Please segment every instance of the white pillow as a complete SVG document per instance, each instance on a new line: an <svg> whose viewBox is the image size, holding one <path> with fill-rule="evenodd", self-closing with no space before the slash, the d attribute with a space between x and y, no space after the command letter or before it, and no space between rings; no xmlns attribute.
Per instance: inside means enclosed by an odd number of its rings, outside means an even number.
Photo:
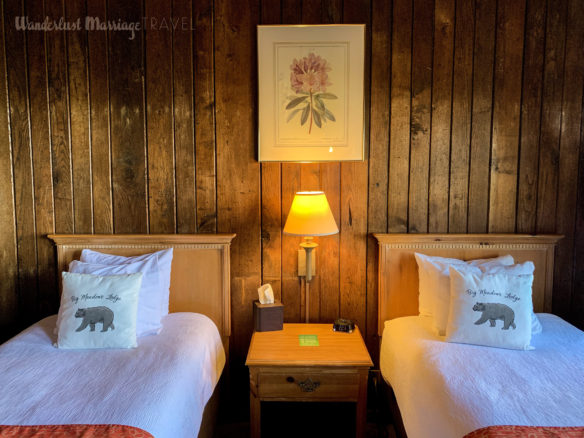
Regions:
<svg viewBox="0 0 584 438"><path fill-rule="evenodd" d="M533 349L530 345L531 337L532 289L533 275L515 275L512 269L496 274L483 273L477 274L460 270L454 266L449 268L451 281L450 309L446 334L446 341L520 350Z"/></svg>
<svg viewBox="0 0 584 438"><path fill-rule="evenodd" d="M107 265L119 265L137 262L142 262L153 258L157 258L160 279L162 287L160 299L162 304L163 316L168 314L169 310L169 294L171 271L171 267L173 256L173 247L163 250L138 256L127 257L102 253L87 249L84 249L81 254L80 261L89 263L93 263Z"/></svg>
<svg viewBox="0 0 584 438"><path fill-rule="evenodd" d="M443 270L448 274L448 266L452 264L460 264L464 263L463 260L429 256L422 254L414 253L418 267L419 287L419 312L420 316L433 316L435 287L436 287L433 279L432 278L435 270Z"/></svg>
<svg viewBox="0 0 584 438"><path fill-rule="evenodd" d="M58 317L59 321L57 328L57 347L65 349L127 348L133 348L137 347L136 334L136 320L138 301L138 296L142 279L142 273L137 273L126 275L100 276L62 272L62 281L63 287Z"/></svg>
<svg viewBox="0 0 584 438"><path fill-rule="evenodd" d="M512 265L514 262L513 257L509 255L501 256L496 258L472 260L467 262L458 259L446 258L415 253L415 257L418 265L419 281L419 309L420 315L432 316L436 333L441 336L445 334L448 316L450 301L450 288L449 267L454 266L479 274L482 269L490 269L494 266L505 265Z"/></svg>
<svg viewBox="0 0 584 438"><path fill-rule="evenodd" d="M159 277L158 263L156 258L151 258L146 260L115 266L111 266L100 264L86 263L75 260L70 263L68 272L75 273L101 275L111 275L130 274L140 272L144 274L142 283L139 294L137 320L137 337L160 333L162 326L161 320L164 315L161 299L161 283Z"/></svg>

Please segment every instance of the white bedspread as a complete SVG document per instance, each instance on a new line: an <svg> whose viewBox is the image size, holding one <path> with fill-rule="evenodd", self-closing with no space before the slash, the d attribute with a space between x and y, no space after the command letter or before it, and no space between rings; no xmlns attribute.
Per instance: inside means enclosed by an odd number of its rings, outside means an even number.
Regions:
<svg viewBox="0 0 584 438"><path fill-rule="evenodd" d="M385 323L380 356L380 368L385 379L393 388L409 438L456 438L482 427L495 425L584 426L584 333L556 316L548 314L538 314L544 331L532 338L533 351L519 351L443 342L432 330L431 318L418 316L399 318Z"/></svg>
<svg viewBox="0 0 584 438"><path fill-rule="evenodd" d="M9 425L61 424L117 424L133 426L146 430L157 438L196 437L200 427L204 406L212 394L225 362L225 354L217 328L210 319L203 315L191 313L175 313L164 317L162 333L138 339L138 348L126 350L60 350L52 346L56 315L43 319L0 347L0 424Z"/></svg>

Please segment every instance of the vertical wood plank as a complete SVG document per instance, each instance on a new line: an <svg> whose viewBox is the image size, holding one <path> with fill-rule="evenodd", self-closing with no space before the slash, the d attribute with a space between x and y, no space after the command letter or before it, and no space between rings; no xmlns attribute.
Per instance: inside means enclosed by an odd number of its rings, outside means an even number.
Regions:
<svg viewBox="0 0 584 438"><path fill-rule="evenodd" d="M564 66L567 11L567 0L548 1L545 49L541 126L539 154L539 163L536 230L538 233L555 232L556 226L556 217L555 213L557 200L559 155L562 109L563 72Z"/></svg>
<svg viewBox="0 0 584 438"><path fill-rule="evenodd" d="M262 211L262 229L261 233L262 239L262 283L271 283L274 293L276 299L281 300L282 295L281 286L282 267L281 263L282 251L282 230L283 226L282 221L281 184L281 165L278 163L262 163Z"/></svg>
<svg viewBox="0 0 584 438"><path fill-rule="evenodd" d="M313 191L320 190L320 163L302 163L300 166L300 191ZM301 12L302 10L301 24L312 24L320 22L323 11L322 2L319 0L303 0ZM320 316L320 307L321 297L320 278L316 278L309 284L309 313L310 321L318 321ZM329 256L320 248L315 251L316 277L320 275L319 270L320 261ZM301 291L301 315L305 315L306 295L306 282ZM326 237L322 239L317 237L314 241L320 245L320 240L326 240Z"/></svg>
<svg viewBox="0 0 584 438"><path fill-rule="evenodd" d="M284 305L284 321L289 322L300 322L304 320L301 310L302 302L302 283L297 274L297 252L301 241L300 237L282 234L281 261L282 269L281 294ZM299 191L301 182L300 164L292 163L282 163L281 170L281 223L283 228L295 193ZM282 0L281 9L282 23L291 24L300 23L302 19L302 9L297 2ZM318 250L322 252L322 247ZM321 267L321 276L323 271Z"/></svg>
<svg viewBox="0 0 584 438"><path fill-rule="evenodd" d="M316 163L304 163L300 165L300 191L317 191L321 189L320 184L320 164ZM309 315L310 321L315 322L319 321L321 296L320 293L320 279L315 278L309 285ZM318 248L314 253L315 257L316 271L316 277L320 276L320 261L329 256L324 252L320 250L323 248ZM305 315L306 295L306 286L305 282L301 292L301 315ZM326 240L326 237L320 238L315 236L315 242L319 245L321 240Z"/></svg>
<svg viewBox="0 0 584 438"><path fill-rule="evenodd" d="M339 227L341 231L339 256L340 260L340 316L354 320L362 329L366 337L366 275L367 197L365 192L367 188L367 180L366 163L342 162L341 167L341 217Z"/></svg>
<svg viewBox="0 0 584 438"><path fill-rule="evenodd" d="M264 25L275 24L279 24L281 21L281 0L266 0L261 2L260 9L261 7L260 16L260 24Z"/></svg>
<svg viewBox="0 0 584 438"><path fill-rule="evenodd" d="M323 0L322 23L328 24L341 23L343 16L343 0Z"/></svg>
<svg viewBox="0 0 584 438"><path fill-rule="evenodd" d="M319 265L318 264L321 295L320 308L320 322L326 323L331 322L340 317L340 234L330 235L319 239L320 248ZM341 186L340 182L341 178L341 168L340 163L323 163L320 165L321 183L321 188L325 193L337 225L341 233Z"/></svg>
<svg viewBox="0 0 584 438"><path fill-rule="evenodd" d="M578 169L579 153L582 146L580 141L581 129L584 76L584 58L581 51L584 46L584 4L576 0L569 0L568 5L564 77L559 158L559 172L556 215L556 232L565 236L558 244L556 251L554 284L553 307L554 312L567 318L575 316L571 305L571 295L582 291L573 288L574 268L573 262L577 201L577 192L574 188L574 183L578 181Z"/></svg>
<svg viewBox="0 0 584 438"><path fill-rule="evenodd" d="M517 216L517 223L516 228L518 233L535 233L536 225L538 178L538 165L540 134L540 123L542 111L542 87L546 13L546 0L530 0L527 5L524 58L523 81L523 92L521 112L521 128L518 189Z"/></svg>
<svg viewBox="0 0 584 438"><path fill-rule="evenodd" d="M490 201L489 210L489 232L513 232L515 228L519 133L522 61L525 12L525 0L512 3L502 2L498 4L496 44L493 117Z"/></svg>
<svg viewBox="0 0 584 438"><path fill-rule="evenodd" d="M281 285L282 269L281 259L282 255L282 230L283 226L282 219L281 184L281 163L263 162L261 166L261 216L262 258L262 283L271 283L275 298L280 301L282 297ZM279 1L263 2L261 4L261 24L276 24L280 23L281 10Z"/></svg>
<svg viewBox="0 0 584 438"><path fill-rule="evenodd" d="M90 139L88 73L87 32L81 31L70 31L65 34L66 42L67 72L69 96L69 116L73 189L73 204L75 233L93 233L93 211ZM65 8L66 20L72 22L79 20L84 23L87 13L85 0L66 1Z"/></svg>
<svg viewBox="0 0 584 438"><path fill-rule="evenodd" d="M4 341L14 330L12 326L16 324L18 317L17 277L18 273L17 256L17 239L15 217L15 202L13 188L12 148L10 134L9 102L6 84L8 79L6 69L7 65L5 39L5 26L4 5L3 1L0 5L0 154L3 158L0 163L0 264L3 270L3 280L0 284L0 340Z"/></svg>
<svg viewBox="0 0 584 438"><path fill-rule="evenodd" d="M368 221L367 256L367 346L373 358L377 358L378 354L377 323L377 314L378 250L376 239L370 234L377 232L387 232L387 200L389 149L389 131L390 85L389 80L391 69L391 44L392 2L373 0L372 5L374 12L372 16L371 65L370 134L369 156Z"/></svg>
<svg viewBox="0 0 584 438"><path fill-rule="evenodd" d="M245 405L249 392L249 374L244 362L252 331L252 303L257 297L257 289L261 280L261 215L260 192L260 167L256 160L256 99L257 87L254 79L257 74L256 61L256 27L259 17L259 0L244 0L236 9L229 0L216 0L214 4L213 24L215 44L214 63L215 105L217 177L217 231L238 233L231 246L231 299L232 333L230 339L230 374L235 385L229 386L234 408L243 406L242 415L247 416Z"/></svg>
<svg viewBox="0 0 584 438"><path fill-rule="evenodd" d="M496 9L496 2L489 0L475 0L475 32L474 36L472 110L470 149L470 162L468 196L468 219L467 228L469 233L486 233L488 225L489 191L489 168L491 145L492 98L495 37Z"/></svg>
<svg viewBox="0 0 584 438"><path fill-rule="evenodd" d="M287 322L299 322L303 321L301 310L301 281L297 274L297 252L302 238L297 236L282 234L282 243L281 264L282 268L281 291L282 302L284 303L284 320ZM295 193L300 190L300 165L292 163L282 163L281 196L281 223L283 228L286 221Z"/></svg>
<svg viewBox="0 0 584 438"><path fill-rule="evenodd" d="M176 231L175 204L173 113L172 48L170 24L171 14L171 4L165 0L145 0L146 24L146 103L147 135L148 167L149 227L151 233L172 233Z"/></svg>
<svg viewBox="0 0 584 438"><path fill-rule="evenodd" d="M340 277L339 273L340 263L340 234L319 238L318 276L320 291L320 322L325 323L332 322L340 316ZM325 193L337 225L340 227L341 213L341 189L340 185L341 173L341 164L333 163L320 163L320 187ZM324 1L322 8L322 22L326 24L342 23L343 15L343 6L341 1L337 0Z"/></svg>
<svg viewBox="0 0 584 438"><path fill-rule="evenodd" d="M195 159L194 117L193 98L194 94L193 83L194 79L193 72L193 48L194 25L191 2L172 0L172 18L173 22L172 35L173 117L173 125L175 156L175 168L176 224L176 232L181 233L193 233L197 232L196 211Z"/></svg>
<svg viewBox="0 0 584 438"><path fill-rule="evenodd" d="M7 64L7 86L9 99L10 119L10 133L12 141L12 160L14 184L16 231L17 242L18 286L16 291L18 314L18 319L17 323L21 328L35 321L37 313L37 267L36 242L34 216L34 193L32 169L32 156L28 116L28 100L25 35L13 26L15 17L24 15L21 1L12 0L4 2L5 22L5 45Z"/></svg>
<svg viewBox="0 0 584 438"><path fill-rule="evenodd" d="M91 163L92 173L93 205L93 223L95 233L113 234L112 185L110 119L109 61L108 54L108 32L90 31L87 35L89 66L88 72L89 78ZM98 18L102 22L106 21L106 0L94 0L87 3L87 16Z"/></svg>
<svg viewBox="0 0 584 438"><path fill-rule="evenodd" d="M281 15L283 24L297 24L301 22L302 12L302 8L301 4L296 0L281 0Z"/></svg>
<svg viewBox="0 0 584 438"><path fill-rule="evenodd" d="M48 95L49 99L53 174L53 183L55 214L55 231L59 233L73 233L75 229L74 218L72 166L69 121L69 105L68 98L69 92L67 72L67 52L64 31L55 30L45 34L48 78ZM45 14L51 20L58 20L64 16L64 5L62 1L45 2Z"/></svg>
<svg viewBox="0 0 584 438"><path fill-rule="evenodd" d="M215 48L215 23L212 0L201 0L193 3L193 13L196 31L195 44L195 139L196 149L195 153L196 179L197 232L212 233L217 231L217 177L215 123L215 96L214 59L213 52Z"/></svg>
<svg viewBox="0 0 584 438"><path fill-rule="evenodd" d="M574 249L572 262L574 269L574 281L573 290L570 301L571 312L570 316L570 320L581 329L584 329L584 318L581 317L584 313L584 285L584 255L584 102L583 100L582 116L580 124L579 164L578 177L576 181L577 193L577 202L575 211L576 215L576 219L574 235Z"/></svg>
<svg viewBox="0 0 584 438"><path fill-rule="evenodd" d="M432 79L432 67L433 41L432 37L434 4L434 0L415 0L414 4L412 62L412 89L410 165L409 210L408 232L425 233L428 229L428 197L430 142Z"/></svg>
<svg viewBox="0 0 584 438"><path fill-rule="evenodd" d="M302 0L301 12L302 16L302 24L319 24L323 12L322 7L322 0Z"/></svg>
<svg viewBox="0 0 584 438"><path fill-rule="evenodd" d="M468 203L469 159L471 138L473 58L474 26L474 1L461 1L456 4L456 15L452 107L451 159L450 163L449 202L449 232L458 233L467 233Z"/></svg>
<svg viewBox="0 0 584 438"><path fill-rule="evenodd" d="M411 82L411 60L412 2L405 0L393 0L393 16L391 78L390 146L388 200L388 232L406 232L408 228L409 155L410 147Z"/></svg>
<svg viewBox="0 0 584 438"><path fill-rule="evenodd" d="M58 309L59 297L55 273L55 261L54 248L46 235L55 231L53 197L53 190L51 166L51 150L49 124L50 115L47 94L47 82L45 50L45 34L41 32L29 32L27 36L27 48L29 76L30 119L33 166L33 175L35 210L35 224L37 251L38 279L39 291L38 304L41 315L55 313ZM45 17L42 0L34 0L27 3L27 14L31 20L42 21Z"/></svg>
<svg viewBox="0 0 584 438"><path fill-rule="evenodd" d="M148 207L146 191L146 160L144 108L143 32L136 32L133 36L130 32L116 31L109 31L108 37L109 47L109 67L112 167L113 201L114 231L118 233L146 233L148 229ZM108 20L132 22L140 22L144 12L142 8L123 0L109 0L108 5Z"/></svg>
<svg viewBox="0 0 584 438"><path fill-rule="evenodd" d="M366 312L366 271L367 249L367 204L368 170L367 162L341 162L341 217L340 228L341 232L340 241L340 311L342 315L354 320L362 328L363 336L367 339ZM370 15L371 1L345 0L343 4L343 22L348 23L365 23L365 69L364 73L365 83L364 87L365 103L365 108L369 108L370 74L370 40L371 36ZM366 112L364 123L365 136L364 137L366 152L369 144L369 116Z"/></svg>
<svg viewBox="0 0 584 438"><path fill-rule="evenodd" d="M256 141L255 99L256 87L253 79L257 73L256 68L255 29L259 16L259 9L257 0L249 0L239 8L233 8L228 0L217 0L215 4L215 57L217 149L217 184L218 232L234 232L238 235L231 247L231 258L232 333L233 345L230 354L242 375L246 373L243 364L252 331L252 301L257 298L257 288L261 279L261 248L260 201L259 197L260 179L259 165L255 159ZM235 76L243 79L239 81L234 81Z"/></svg>
<svg viewBox="0 0 584 438"><path fill-rule="evenodd" d="M448 231L448 194L450 151L452 88L454 39L455 0L436 0L435 3L432 96L430 168L429 200L429 219L428 232L443 233Z"/></svg>

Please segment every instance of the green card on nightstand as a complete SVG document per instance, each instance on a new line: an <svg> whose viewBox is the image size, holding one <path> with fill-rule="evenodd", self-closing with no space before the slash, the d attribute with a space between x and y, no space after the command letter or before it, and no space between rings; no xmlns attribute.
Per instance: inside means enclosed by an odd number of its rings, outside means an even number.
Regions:
<svg viewBox="0 0 584 438"><path fill-rule="evenodd" d="M298 335L299 339L299 345L302 346L319 346L318 336L316 335Z"/></svg>

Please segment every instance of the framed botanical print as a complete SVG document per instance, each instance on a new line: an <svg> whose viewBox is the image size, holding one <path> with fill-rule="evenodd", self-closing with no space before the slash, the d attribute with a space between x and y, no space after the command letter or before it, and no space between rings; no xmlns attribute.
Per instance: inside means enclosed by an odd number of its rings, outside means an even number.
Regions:
<svg viewBox="0 0 584 438"><path fill-rule="evenodd" d="M258 26L259 157L259 161L321 162L326 161L358 161L364 159L364 75L365 25L285 25L279 26Z"/></svg>

